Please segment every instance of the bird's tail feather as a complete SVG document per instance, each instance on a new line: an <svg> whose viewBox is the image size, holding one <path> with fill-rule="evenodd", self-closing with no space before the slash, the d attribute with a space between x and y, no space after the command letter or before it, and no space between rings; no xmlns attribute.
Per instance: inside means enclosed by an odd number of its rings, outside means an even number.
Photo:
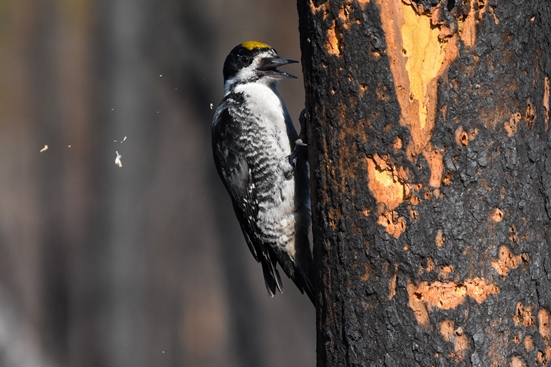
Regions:
<svg viewBox="0 0 551 367"><path fill-rule="evenodd" d="M316 305L314 289L309 276L304 273L302 269L297 267L295 270L295 275L293 278L294 283L301 292L302 293L306 293L309 298L314 306Z"/></svg>
<svg viewBox="0 0 551 367"><path fill-rule="evenodd" d="M296 240L295 270L292 278L294 282L301 291L306 293L315 307L316 304L315 299L315 294L313 282L314 280L314 273L313 258L310 246L310 242L308 236L309 225L309 215L308 218L308 222L302 224L302 226L306 225L306 228L300 228ZM304 213L305 217L306 213Z"/></svg>
<svg viewBox="0 0 551 367"><path fill-rule="evenodd" d="M283 293L283 288L281 279L278 271L273 261L271 261L269 257L265 257L260 261L261 263L266 287L269 294L272 298L275 295L276 289L281 293Z"/></svg>

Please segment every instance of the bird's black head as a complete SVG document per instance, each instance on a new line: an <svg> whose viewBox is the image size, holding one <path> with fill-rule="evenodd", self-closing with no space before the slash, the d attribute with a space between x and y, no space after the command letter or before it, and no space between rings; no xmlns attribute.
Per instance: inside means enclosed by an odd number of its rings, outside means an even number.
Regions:
<svg viewBox="0 0 551 367"><path fill-rule="evenodd" d="M268 45L257 41L247 41L233 48L225 61L223 70L224 80L226 84L233 84L237 82L250 82L259 80L264 78L268 81L273 81L287 77L296 78L295 76L278 70L277 67L291 63L298 62L297 61L280 58L275 49Z"/></svg>

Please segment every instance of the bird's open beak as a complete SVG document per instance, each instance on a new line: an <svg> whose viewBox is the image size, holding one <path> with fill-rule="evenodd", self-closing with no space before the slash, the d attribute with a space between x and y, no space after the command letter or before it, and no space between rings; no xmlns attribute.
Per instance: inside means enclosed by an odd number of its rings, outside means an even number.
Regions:
<svg viewBox="0 0 551 367"><path fill-rule="evenodd" d="M277 67L293 63L298 63L298 61L281 58L265 58L261 63L257 70L262 72L267 75L279 78L286 78L284 77L293 78L298 78L291 74L278 70Z"/></svg>

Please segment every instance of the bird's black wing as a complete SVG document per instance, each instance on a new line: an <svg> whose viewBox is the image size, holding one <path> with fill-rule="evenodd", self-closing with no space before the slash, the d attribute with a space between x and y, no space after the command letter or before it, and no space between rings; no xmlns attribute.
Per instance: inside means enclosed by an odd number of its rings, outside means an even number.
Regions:
<svg viewBox="0 0 551 367"><path fill-rule="evenodd" d="M275 295L276 288L282 293L282 283L276 267L276 260L271 255L267 245L264 245L259 235L260 232L256 224L256 220L258 213L257 193L251 174L251 170L242 144L238 141L242 133L242 125L238 123L228 107L242 103L235 95L232 99L226 97L222 102L215 115L212 129L213 149L214 160L218 172L232 200L233 206L247 244L256 261L261 263L267 289L271 296Z"/></svg>

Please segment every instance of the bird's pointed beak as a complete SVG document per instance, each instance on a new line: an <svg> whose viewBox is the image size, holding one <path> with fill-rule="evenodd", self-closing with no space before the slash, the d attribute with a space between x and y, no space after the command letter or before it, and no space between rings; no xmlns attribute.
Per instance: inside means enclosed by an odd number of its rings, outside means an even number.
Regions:
<svg viewBox="0 0 551 367"><path fill-rule="evenodd" d="M295 60L286 59L277 57L279 58L267 58L262 61L257 70L262 72L264 75L268 75L273 77L284 78L288 77L289 78L298 78L291 74L278 70L277 67L293 63L299 63Z"/></svg>

